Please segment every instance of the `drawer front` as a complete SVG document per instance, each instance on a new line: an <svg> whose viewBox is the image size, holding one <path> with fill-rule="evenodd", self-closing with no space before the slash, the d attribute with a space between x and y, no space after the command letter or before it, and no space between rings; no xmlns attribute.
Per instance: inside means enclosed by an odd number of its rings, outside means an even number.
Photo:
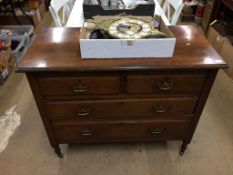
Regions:
<svg viewBox="0 0 233 175"><path fill-rule="evenodd" d="M42 78L38 78L39 85L43 95L50 96L71 96L75 95L79 96L86 95L92 95L111 94L115 94L119 93L120 81L120 77L110 76L104 76L100 77L58 77Z"/></svg>
<svg viewBox="0 0 233 175"><path fill-rule="evenodd" d="M127 78L126 92L130 94L148 94L152 93L157 94L165 94L186 93L199 93L201 90L203 86L205 79L206 75L202 74L188 75L184 75L180 74L182 75L152 75L138 76L134 75L130 76L130 74Z"/></svg>
<svg viewBox="0 0 233 175"><path fill-rule="evenodd" d="M72 142L84 142L113 141L144 140L156 140L179 139L183 139L188 129L189 120L171 120L169 121L143 121L139 123L135 122L119 123L55 123L53 124L55 135L59 142L64 142L68 141Z"/></svg>
<svg viewBox="0 0 233 175"><path fill-rule="evenodd" d="M76 101L72 102L52 102L46 104L46 109L49 119L68 119L91 120L96 119L105 118L109 119L110 117L114 118L123 118L128 119L128 117L136 117L152 116L156 117L162 116L166 117L168 115L181 115L179 116L187 115L191 115L193 114L197 98L193 97L185 97L183 98L164 98L150 99L130 100L126 100L122 101L118 100L110 100L86 101L80 102Z"/></svg>

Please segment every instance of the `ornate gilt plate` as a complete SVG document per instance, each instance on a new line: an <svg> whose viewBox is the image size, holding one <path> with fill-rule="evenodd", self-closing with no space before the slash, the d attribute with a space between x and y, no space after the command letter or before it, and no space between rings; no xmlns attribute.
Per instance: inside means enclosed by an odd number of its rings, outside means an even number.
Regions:
<svg viewBox="0 0 233 175"><path fill-rule="evenodd" d="M124 18L111 22L108 29L109 36L110 34L113 38L126 39L137 39L144 38L151 35L152 30L152 26L147 22L143 20L134 18Z"/></svg>

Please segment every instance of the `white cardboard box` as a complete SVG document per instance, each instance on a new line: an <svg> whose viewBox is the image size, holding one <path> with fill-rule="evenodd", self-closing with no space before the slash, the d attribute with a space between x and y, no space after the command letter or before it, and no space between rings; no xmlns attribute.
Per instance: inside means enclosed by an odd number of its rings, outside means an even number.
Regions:
<svg viewBox="0 0 233 175"><path fill-rule="evenodd" d="M176 41L176 39L162 20L159 16L156 16L156 20L158 20L159 24L159 31L166 33L166 38L148 39L136 39L132 40L124 39L86 39L86 29L82 28L80 34L80 41L81 57L84 59L93 58L91 59L110 58L172 58L174 50Z"/></svg>

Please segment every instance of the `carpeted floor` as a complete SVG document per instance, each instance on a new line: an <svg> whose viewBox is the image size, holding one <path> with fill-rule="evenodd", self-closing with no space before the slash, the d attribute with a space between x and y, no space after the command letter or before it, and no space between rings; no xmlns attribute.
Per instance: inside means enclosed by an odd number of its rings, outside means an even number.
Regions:
<svg viewBox="0 0 233 175"><path fill-rule="evenodd" d="M233 112L232 108L233 104L233 83L221 69L218 74L195 134L192 142L189 146L184 156L180 157L178 153L180 142L176 141L164 142L127 144L69 145L62 145L62 151L64 154L64 159L60 159L53 153L53 149L50 146L28 83L24 74L13 74L8 80L4 86L0 86L0 115L16 103L18 111L21 116L21 124L11 138L7 147L0 155L0 174L3 175L63 175L110 175L204 175L208 174L215 175L233 175ZM47 26L52 23L49 15L40 27Z"/></svg>

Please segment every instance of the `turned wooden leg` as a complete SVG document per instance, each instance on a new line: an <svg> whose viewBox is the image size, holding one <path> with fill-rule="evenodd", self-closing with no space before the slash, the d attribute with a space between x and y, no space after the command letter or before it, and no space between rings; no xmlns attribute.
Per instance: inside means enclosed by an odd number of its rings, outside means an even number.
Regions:
<svg viewBox="0 0 233 175"><path fill-rule="evenodd" d="M63 158L63 154L61 152L59 145L57 146L55 146L54 149L55 152L59 158Z"/></svg>
<svg viewBox="0 0 233 175"><path fill-rule="evenodd" d="M183 156L186 149L187 149L187 145L190 143L184 140L181 146L179 154L181 155L179 156Z"/></svg>
<svg viewBox="0 0 233 175"><path fill-rule="evenodd" d="M185 151L187 147L187 145L183 143L181 146L179 154L182 156L183 156Z"/></svg>

